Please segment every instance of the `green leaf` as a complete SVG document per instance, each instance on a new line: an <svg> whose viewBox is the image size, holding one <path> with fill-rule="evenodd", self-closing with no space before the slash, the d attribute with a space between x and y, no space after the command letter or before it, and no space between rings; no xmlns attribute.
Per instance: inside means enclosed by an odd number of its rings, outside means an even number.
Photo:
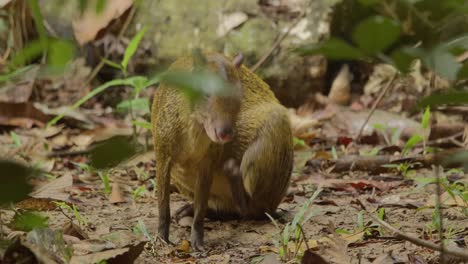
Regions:
<svg viewBox="0 0 468 264"><path fill-rule="evenodd" d="M419 135L413 135L407 142L404 147L402 151L403 156L404 155L407 155L410 149L411 149L417 144L422 141L423 141L423 138Z"/></svg>
<svg viewBox="0 0 468 264"><path fill-rule="evenodd" d="M139 94L141 90L142 90L147 87L149 82L147 78L143 76L134 76L126 79L126 80L130 86L131 85L135 90L134 93L137 94Z"/></svg>
<svg viewBox="0 0 468 264"><path fill-rule="evenodd" d="M351 233L351 232L344 229L338 228L334 231L338 234L350 235Z"/></svg>
<svg viewBox="0 0 468 264"><path fill-rule="evenodd" d="M107 2L107 0L98 0L96 1L96 5L95 9L97 14L103 13L102 12L106 6Z"/></svg>
<svg viewBox="0 0 468 264"><path fill-rule="evenodd" d="M293 137L293 144L295 145L302 146L306 146L306 143L304 142L305 141L296 137Z"/></svg>
<svg viewBox="0 0 468 264"><path fill-rule="evenodd" d="M135 53L141 40L143 36L146 32L147 31L147 27L145 25L132 39L126 49L124 55L123 59L121 63L122 66L125 72L127 69L128 63L131 58Z"/></svg>
<svg viewBox="0 0 468 264"><path fill-rule="evenodd" d="M430 108L431 107L427 106L425 111L423 115L421 124L423 129L426 129L427 128L429 124L430 114Z"/></svg>
<svg viewBox="0 0 468 264"><path fill-rule="evenodd" d="M363 58L364 54L358 49L354 47L342 40L337 38L331 37L331 38L322 43L318 44L306 45L296 49L296 52L303 56L308 55L319 55L317 54L323 55L330 59L335 60L347 59L351 60L355 60Z"/></svg>
<svg viewBox="0 0 468 264"><path fill-rule="evenodd" d="M122 110L127 110L131 109L136 110L141 110L148 114L149 110L149 102L148 98L135 98L137 99L130 100L126 100L121 102L117 105L117 109Z"/></svg>
<svg viewBox="0 0 468 264"><path fill-rule="evenodd" d="M48 218L37 213L31 211L27 211L23 213L16 213L13 218L9 225L12 229L22 231L28 232L36 228L43 228L48 227Z"/></svg>
<svg viewBox="0 0 468 264"><path fill-rule="evenodd" d="M20 137L13 131L10 132L10 137L11 137L16 147L20 147L22 144Z"/></svg>
<svg viewBox="0 0 468 264"><path fill-rule="evenodd" d="M352 36L353 40L361 49L365 51L369 54L373 55L385 50L389 47L399 38L400 34L400 25L394 20L381 16L374 16L366 19L360 22L354 29Z"/></svg>
<svg viewBox="0 0 468 264"><path fill-rule="evenodd" d="M133 124L140 127L151 130L152 128L152 126L150 122L144 121L133 121L132 124Z"/></svg>
<svg viewBox="0 0 468 264"><path fill-rule="evenodd" d="M410 72L411 66L411 65L415 59L420 58L424 56L424 51L420 49L416 48L403 47L392 52L391 56L393 65L401 72L405 74Z"/></svg>
<svg viewBox="0 0 468 264"><path fill-rule="evenodd" d="M48 40L46 30L43 21L44 21L38 0L27 0L28 5L31 11L33 19L34 19L34 24L39 35L39 41L42 53L45 53L47 46Z"/></svg>
<svg viewBox="0 0 468 264"><path fill-rule="evenodd" d="M230 84L226 82L219 76L211 72L204 70L206 71L193 72L173 71L164 73L161 77L161 81L163 81L170 85L174 86L180 89L188 96L191 101L195 101L199 99L203 94L225 96L231 95L235 90Z"/></svg>
<svg viewBox="0 0 468 264"><path fill-rule="evenodd" d="M442 105L457 105L468 104L468 92L460 91L450 91L450 92L438 94L433 94L422 99L418 104L419 107L423 107L432 106L432 107Z"/></svg>
<svg viewBox="0 0 468 264"><path fill-rule="evenodd" d="M75 54L75 48L71 42L62 40L54 40L49 43L48 54L48 64L53 67L62 67L72 60Z"/></svg>
<svg viewBox="0 0 468 264"><path fill-rule="evenodd" d="M0 75L0 83L8 81L20 75L24 74L28 71L36 67L36 65L27 65L27 66L20 68L12 72L6 74Z"/></svg>
<svg viewBox="0 0 468 264"><path fill-rule="evenodd" d="M380 208L378 211L378 218L381 220L383 220L385 215L385 210L384 208Z"/></svg>
<svg viewBox="0 0 468 264"><path fill-rule="evenodd" d="M98 144L97 146L93 148L90 154L90 165L97 169L103 169L113 167L137 153L137 147L128 137L122 136L115 136Z"/></svg>
<svg viewBox="0 0 468 264"><path fill-rule="evenodd" d="M88 100L96 95L101 92L110 87L114 86L131 85L131 83L127 80L129 79L117 79L105 83L100 86L99 86L80 99L74 104L69 108L70 111L76 109ZM66 113L57 116L47 123L47 127L49 127L57 123L58 121L64 117Z"/></svg>
<svg viewBox="0 0 468 264"><path fill-rule="evenodd" d="M10 67L15 67L20 66L26 64L26 62L30 61L36 58L40 55L41 55L43 50L41 42L39 40L36 40L29 42L25 47L16 53L15 53L10 62Z"/></svg>
<svg viewBox="0 0 468 264"><path fill-rule="evenodd" d="M426 56L422 58L425 65L426 66L436 72L436 73L449 80L452 81L456 80L459 71L462 67L461 63L457 62L456 57L447 50L439 47L434 49L430 52Z"/></svg>
<svg viewBox="0 0 468 264"><path fill-rule="evenodd" d="M32 191L32 187L27 181L28 178L35 175L37 172L31 168L21 165L18 163L10 161L0 159L0 204L12 202L17 202L22 200L28 197L28 194Z"/></svg>
<svg viewBox="0 0 468 264"><path fill-rule="evenodd" d="M367 6L371 6L376 4L381 0L358 0L358 2L362 5Z"/></svg>
<svg viewBox="0 0 468 264"><path fill-rule="evenodd" d="M105 58L101 58L102 61L106 64L112 67L117 69L122 70L122 65L119 64Z"/></svg>
<svg viewBox="0 0 468 264"><path fill-rule="evenodd" d="M364 224L363 213L364 212L360 211L357 216L357 224L360 229L363 229L364 228Z"/></svg>

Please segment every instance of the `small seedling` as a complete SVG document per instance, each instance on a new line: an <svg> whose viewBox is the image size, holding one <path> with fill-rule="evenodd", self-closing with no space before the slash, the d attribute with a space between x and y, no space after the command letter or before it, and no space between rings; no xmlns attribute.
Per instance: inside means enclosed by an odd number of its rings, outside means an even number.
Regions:
<svg viewBox="0 0 468 264"><path fill-rule="evenodd" d="M16 147L21 147L22 143L21 138L13 131L11 131L10 134L10 136L13 142Z"/></svg>
<svg viewBox="0 0 468 264"><path fill-rule="evenodd" d="M112 192L112 188L110 184L109 174L109 170L106 170L102 171L98 171L98 175L102 182L104 187L104 193L107 197Z"/></svg>
<svg viewBox="0 0 468 264"><path fill-rule="evenodd" d="M79 225L83 225L83 226L87 225L87 221L85 219L79 212L75 205L69 206L67 203L63 202L58 202L54 201L54 202L62 211L67 211L75 216L76 219ZM66 215L71 221L73 219L71 218Z"/></svg>
<svg viewBox="0 0 468 264"><path fill-rule="evenodd" d="M145 185L141 185L132 192L132 197L135 202L136 202L137 199L143 196L146 190L146 189Z"/></svg>
<svg viewBox="0 0 468 264"><path fill-rule="evenodd" d="M382 165L382 167L389 168L393 168L395 169L402 174L403 177L407 178L411 176L416 171L411 169L415 164L414 164L410 162L406 162L404 163L392 164L388 164Z"/></svg>
<svg viewBox="0 0 468 264"><path fill-rule="evenodd" d="M268 214L266 214L270 219L275 226L278 231L279 232L273 236L277 237L273 240L274 245L279 249L279 255L282 260L288 261L294 258L302 258L303 253L300 250L302 243L307 243L306 238L303 236L302 227L304 224L306 222L317 213L317 210L309 210L311 206L313 201L315 200L322 190L318 188L314 193L302 206L295 216L291 223L287 223L285 227L281 229L277 221L273 217ZM295 241L295 246L292 252L290 252L290 248L288 246L291 240ZM305 215L306 211L310 211L306 217ZM290 238L293 234L293 239Z"/></svg>
<svg viewBox="0 0 468 264"><path fill-rule="evenodd" d="M335 146L332 146L331 152L333 160L338 160L338 156Z"/></svg>

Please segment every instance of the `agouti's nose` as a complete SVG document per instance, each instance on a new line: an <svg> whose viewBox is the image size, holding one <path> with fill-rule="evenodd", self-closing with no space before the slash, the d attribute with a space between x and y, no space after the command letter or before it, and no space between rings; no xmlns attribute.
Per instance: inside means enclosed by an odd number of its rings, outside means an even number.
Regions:
<svg viewBox="0 0 468 264"><path fill-rule="evenodd" d="M228 125L224 125L226 126L222 126L217 132L218 132L218 136L221 140L225 141L229 141L232 140L234 132L232 126Z"/></svg>

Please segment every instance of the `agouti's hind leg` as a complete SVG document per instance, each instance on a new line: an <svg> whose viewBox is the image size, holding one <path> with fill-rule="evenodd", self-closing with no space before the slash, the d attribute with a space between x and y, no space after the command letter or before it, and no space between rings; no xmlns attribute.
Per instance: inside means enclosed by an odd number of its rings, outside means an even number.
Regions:
<svg viewBox="0 0 468 264"><path fill-rule="evenodd" d="M265 120L265 127L260 128L256 139L251 144L244 154L241 164L241 170L244 180L244 185L248 194L252 197L249 205L250 213L249 218L260 219L267 217L265 213L273 214L284 196L288 187L293 163L292 137L287 118L273 115L267 120Z"/></svg>

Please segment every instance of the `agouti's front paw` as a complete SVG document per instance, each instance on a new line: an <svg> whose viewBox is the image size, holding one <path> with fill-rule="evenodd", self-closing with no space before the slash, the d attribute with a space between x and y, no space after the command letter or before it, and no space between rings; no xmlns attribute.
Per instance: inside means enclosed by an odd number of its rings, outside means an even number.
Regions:
<svg viewBox="0 0 468 264"><path fill-rule="evenodd" d="M233 159L228 159L224 164L224 171L227 176L232 179L233 178L240 178L242 177L238 163Z"/></svg>

